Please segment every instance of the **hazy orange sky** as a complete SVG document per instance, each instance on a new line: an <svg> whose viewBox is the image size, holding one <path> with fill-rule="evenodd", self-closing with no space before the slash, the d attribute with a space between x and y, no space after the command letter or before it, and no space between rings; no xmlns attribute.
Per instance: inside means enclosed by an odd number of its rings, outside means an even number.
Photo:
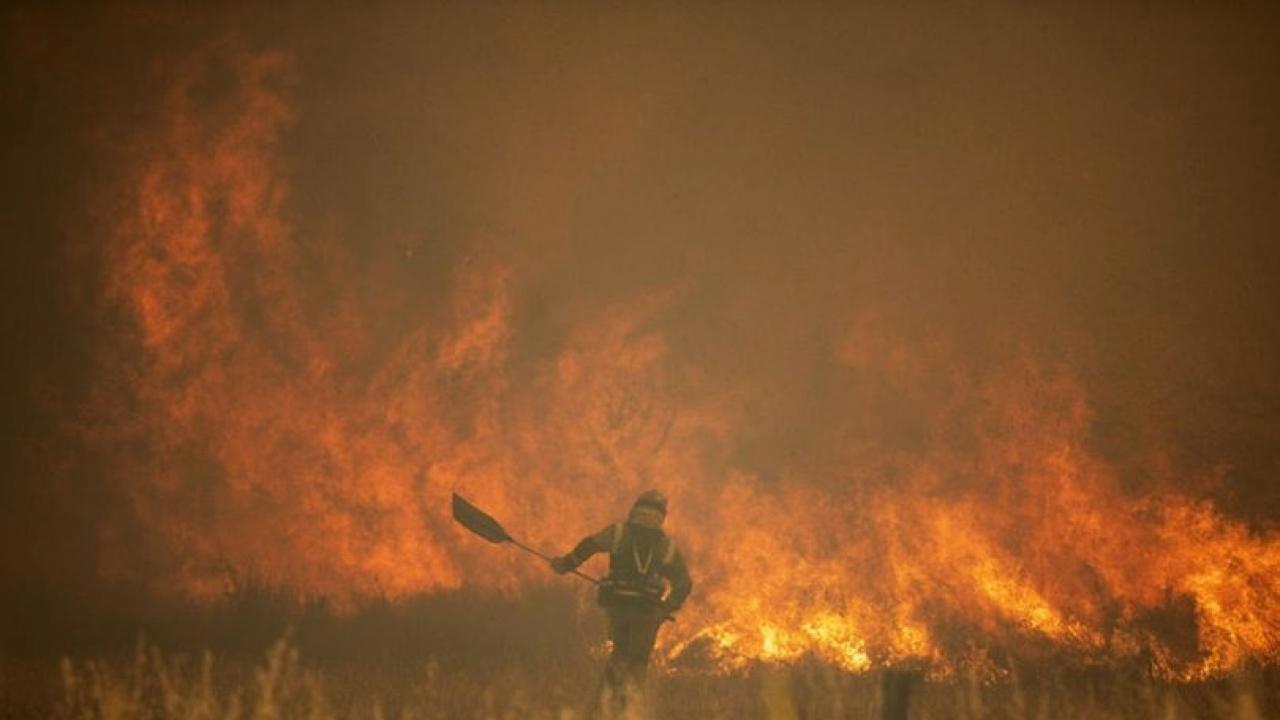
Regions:
<svg viewBox="0 0 1280 720"><path fill-rule="evenodd" d="M848 380L834 360L887 337L928 356L946 356L947 373L980 375L1022 352L1072 371L1090 400L1090 450L1122 467L1145 466L1154 443L1181 469L1179 488L1260 529L1280 519L1280 117L1280 15L1263 5L1019 3L686 5L379 4L375 9L212 7L186 14L128 2L59 10L19 4L3 14L4 228L3 485L4 583L94 575L105 522L116 545L154 542L128 512L117 458L93 441L104 399L125 387L136 338L129 312L109 292L110 244L134 171L180 128L168 120L180 101L198 133L244 111L231 57L280 55L266 85L287 102L268 163L283 190L279 214L295 240L304 314L321 329L359 323L364 352L342 369L348 379L366 376L419 324L447 317L465 267L512 267L511 382L532 380L598 310L657 297L644 327L662 337L676 403L731 397L740 427L710 462L770 481L800 466L822 466L831 430L909 452L925 441L913 403L930 403L930 391L860 390L871 425L845 423ZM1156 481L1136 471L1123 480L1137 492ZM349 300L365 315L329 318ZM176 81L195 76L183 96L173 94Z"/></svg>

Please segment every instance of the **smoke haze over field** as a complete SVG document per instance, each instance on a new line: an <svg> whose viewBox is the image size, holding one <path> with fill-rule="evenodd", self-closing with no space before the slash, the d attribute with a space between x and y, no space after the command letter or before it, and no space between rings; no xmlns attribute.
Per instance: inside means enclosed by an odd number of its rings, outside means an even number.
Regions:
<svg viewBox="0 0 1280 720"><path fill-rule="evenodd" d="M773 542L797 544L796 571L826 577L856 566L858 591L829 587L832 615L856 620L852 629L808 630L807 643L847 664L945 652L939 624L921 619L941 605L990 633L985 617L1016 617L1024 631L1087 647L1147 642L1143 613L1172 591L1204 601L1204 563L1249 562L1243 609L1275 599L1280 511L1280 132L1280 16L1261 9L1020 6L608 8L585 5L428 7L407 3L374 9L203 10L188 18L147 6L8 10L4 30L7 149L5 363L4 583L133 582L159 593L215 595L226 565L258 568L307 593L440 592L471 583L509 590L547 577L460 535L443 514L448 491L464 489L547 547L568 547L650 484L672 491L676 534L687 534L718 643L760 657L801 640L740 640L727 567L768 557ZM1280 648L1275 621L1243 610L1229 622L1196 616L1206 648L1226 626L1249 638L1213 659L1224 664ZM901 570L924 547L951 569L990 557L974 587L915 597L927 569ZM1119 557L1107 540L1162 543L1171 562ZM1198 547L1233 548L1202 559L1167 534L1182 521ZM758 533L749 553L719 561L745 533Z"/></svg>

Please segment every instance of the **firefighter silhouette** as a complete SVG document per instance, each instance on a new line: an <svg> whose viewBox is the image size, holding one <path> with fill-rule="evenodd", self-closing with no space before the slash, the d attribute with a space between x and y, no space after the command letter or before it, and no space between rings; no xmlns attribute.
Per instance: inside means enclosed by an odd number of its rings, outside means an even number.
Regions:
<svg viewBox="0 0 1280 720"><path fill-rule="evenodd" d="M607 614L612 651L605 667L605 694L613 708L624 708L633 696L641 691L652 650L661 625L678 611L688 596L692 585L685 562L674 540L661 529L667 513L667 498L657 490L649 490L638 496L625 520L586 537L568 554L551 560L551 569L561 574L571 571L597 553L609 553L609 572L599 585L598 601Z"/></svg>

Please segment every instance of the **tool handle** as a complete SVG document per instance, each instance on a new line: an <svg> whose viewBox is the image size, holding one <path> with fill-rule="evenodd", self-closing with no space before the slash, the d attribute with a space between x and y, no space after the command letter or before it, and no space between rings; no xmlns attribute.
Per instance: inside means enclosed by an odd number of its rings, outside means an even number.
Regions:
<svg viewBox="0 0 1280 720"><path fill-rule="evenodd" d="M548 562L552 562L553 558L545 554L514 539L511 539L510 542L517 547L539 557ZM600 580L594 577L585 574L575 569L569 572L595 585L599 585Z"/></svg>

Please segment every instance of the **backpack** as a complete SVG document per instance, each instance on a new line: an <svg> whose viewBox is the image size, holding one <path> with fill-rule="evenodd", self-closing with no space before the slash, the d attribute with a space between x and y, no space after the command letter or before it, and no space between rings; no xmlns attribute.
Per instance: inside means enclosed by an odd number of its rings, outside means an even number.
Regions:
<svg viewBox="0 0 1280 720"><path fill-rule="evenodd" d="M663 571L675 556L676 548L674 541L659 530L655 530L656 537L648 538L643 537L646 533L624 523L618 523L612 528L609 574L600 582L597 599L599 604L604 607L657 608L668 590Z"/></svg>

